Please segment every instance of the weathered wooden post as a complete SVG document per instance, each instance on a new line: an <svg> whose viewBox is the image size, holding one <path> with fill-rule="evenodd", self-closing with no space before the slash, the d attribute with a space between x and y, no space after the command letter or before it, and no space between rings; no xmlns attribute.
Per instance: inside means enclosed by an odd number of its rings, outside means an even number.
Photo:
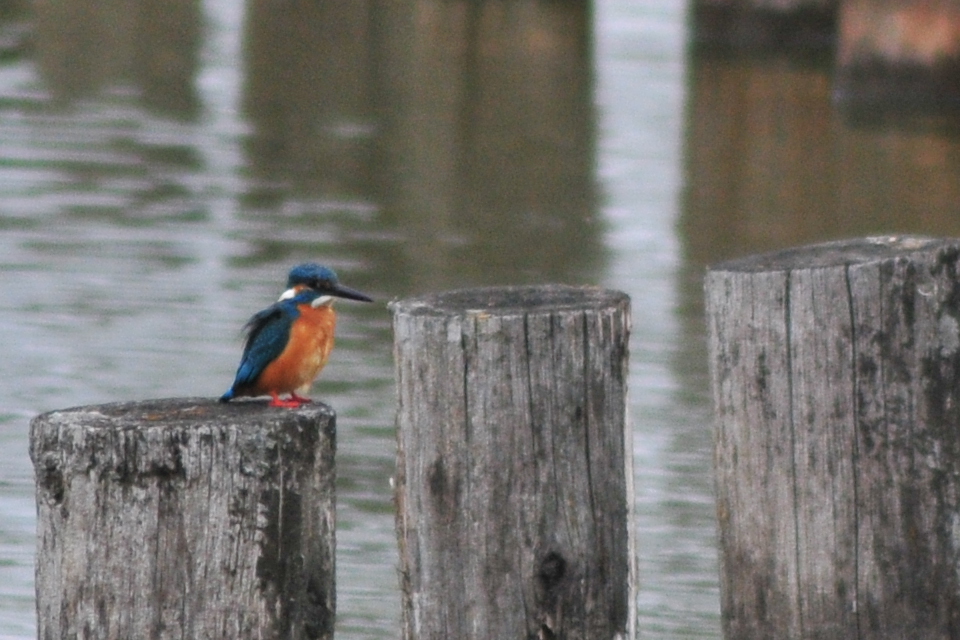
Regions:
<svg viewBox="0 0 960 640"><path fill-rule="evenodd" d="M402 590L402 637L407 640L442 639L564 638L597 640L633 638L635 604L633 534L629 516L632 502L631 436L625 413L630 299L623 293L592 288L545 286L462 290L402 300L393 304L398 394L398 470L396 491Z"/></svg>
<svg viewBox="0 0 960 640"><path fill-rule="evenodd" d="M733 261L711 268L705 284L716 423L716 474L724 634L728 639L778 638L867 639L960 637L960 261L960 240L890 237L835 242Z"/></svg>
<svg viewBox="0 0 960 640"><path fill-rule="evenodd" d="M173 399L83 407L42 414L31 423L30 449L37 480L38 540L36 570L39 638L81 638L332 639L334 611L334 476L335 416L327 406L315 403L296 411L271 409L259 402L218 403L209 399Z"/></svg>

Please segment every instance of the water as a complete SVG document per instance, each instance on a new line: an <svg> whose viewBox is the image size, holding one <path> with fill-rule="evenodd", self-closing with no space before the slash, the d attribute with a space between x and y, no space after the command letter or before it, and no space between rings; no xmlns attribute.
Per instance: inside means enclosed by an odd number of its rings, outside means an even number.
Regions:
<svg viewBox="0 0 960 640"><path fill-rule="evenodd" d="M293 3L279 16L266 2L170 2L164 15L123 11L119 4L73 2L40 4L36 14L16 2L0 11L0 321L4 357L0 384L0 638L33 638L33 473L26 452L27 422L41 411L100 402L170 396L219 395L230 383L240 350L239 329L250 313L276 297L290 264L316 259L336 267L343 281L385 302L399 296L465 286L556 281L622 288L634 299L629 411L634 430L637 528L640 558L639 628L643 638L720 638L712 488L710 414L701 296L703 266L723 258L836 237L901 231L960 235L960 144L948 134L925 128L853 126L831 107L829 70L775 60L686 59L685 5L671 0L599 0L590 23L572 3L518 3L478 15L480 4L421 3L417 14L359 3ZM399 614L390 478L394 470L393 389L389 316L385 306L343 303L337 349L314 392L338 411L338 638L396 638ZM323 28L322 44L303 44Z"/></svg>

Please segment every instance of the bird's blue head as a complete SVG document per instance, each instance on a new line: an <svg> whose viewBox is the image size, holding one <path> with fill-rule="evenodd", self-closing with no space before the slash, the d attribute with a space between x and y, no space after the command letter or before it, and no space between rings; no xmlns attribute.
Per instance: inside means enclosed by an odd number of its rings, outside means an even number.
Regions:
<svg viewBox="0 0 960 640"><path fill-rule="evenodd" d="M287 288L292 288L298 285L304 285L315 289L317 284L335 284L339 282L337 275L333 269L316 263L305 263L294 266L288 273Z"/></svg>
<svg viewBox="0 0 960 640"><path fill-rule="evenodd" d="M332 296L368 302L374 301L369 296L353 289L340 284L337 276L333 269L316 263L303 263L292 268L288 274L287 289L283 297L290 297L303 288L309 288L323 295Z"/></svg>

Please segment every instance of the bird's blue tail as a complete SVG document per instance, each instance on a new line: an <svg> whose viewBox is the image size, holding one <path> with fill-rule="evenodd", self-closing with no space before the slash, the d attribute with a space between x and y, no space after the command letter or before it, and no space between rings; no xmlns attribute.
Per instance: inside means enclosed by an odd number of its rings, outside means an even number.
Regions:
<svg viewBox="0 0 960 640"><path fill-rule="evenodd" d="M219 402L224 403L228 402L235 397L234 389L230 388L219 398Z"/></svg>

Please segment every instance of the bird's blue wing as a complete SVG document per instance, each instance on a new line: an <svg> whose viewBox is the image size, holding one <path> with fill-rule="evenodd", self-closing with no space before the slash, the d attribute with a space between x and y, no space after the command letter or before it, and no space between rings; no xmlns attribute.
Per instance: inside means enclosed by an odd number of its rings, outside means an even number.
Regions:
<svg viewBox="0 0 960 640"><path fill-rule="evenodd" d="M299 314L295 304L285 301L273 305L252 316L245 326L247 336L242 356L231 391L235 391L254 382L264 370L266 366L280 355L286 347L293 322Z"/></svg>

